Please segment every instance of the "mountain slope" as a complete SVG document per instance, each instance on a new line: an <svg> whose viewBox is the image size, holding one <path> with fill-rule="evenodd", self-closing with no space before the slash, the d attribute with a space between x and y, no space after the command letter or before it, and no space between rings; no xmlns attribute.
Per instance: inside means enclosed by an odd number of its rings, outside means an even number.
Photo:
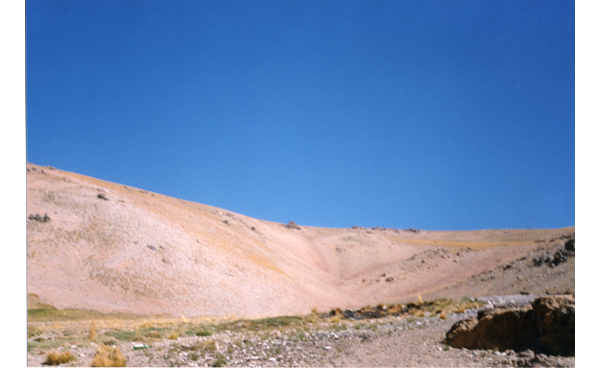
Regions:
<svg viewBox="0 0 600 368"><path fill-rule="evenodd" d="M565 239L574 237L574 228L539 230L429 231L371 228L333 229L288 225L259 220L213 207L174 198L51 168L27 164L27 215L28 293L55 307L87 309L102 311L195 316L259 316L281 314L306 313L313 308L323 310L333 307L353 308L369 304L415 300L418 293L428 297L462 297L526 291L539 294L549 288L574 288L574 257L554 268L533 266L531 260L537 255L555 251L563 245ZM493 274L499 276L482 282L473 282ZM46 213L50 221L43 221Z"/></svg>

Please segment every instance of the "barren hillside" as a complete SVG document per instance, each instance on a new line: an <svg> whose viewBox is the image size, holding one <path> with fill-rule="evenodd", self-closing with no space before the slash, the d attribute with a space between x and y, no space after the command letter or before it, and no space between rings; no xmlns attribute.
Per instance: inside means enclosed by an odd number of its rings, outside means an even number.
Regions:
<svg viewBox="0 0 600 368"><path fill-rule="evenodd" d="M574 292L575 259L571 254L554 262L556 253L564 249L566 241L574 238L575 228L535 230L431 231L409 229L403 230L375 228L329 229L268 222L217 208L174 198L51 168L27 164L28 293L32 303L44 303L60 308L90 309L105 312L128 312L140 314L165 314L192 316L256 316L307 313L313 308L324 310L334 307L353 308L369 305L416 300L418 293L424 298L478 296L527 292L532 294Z"/></svg>

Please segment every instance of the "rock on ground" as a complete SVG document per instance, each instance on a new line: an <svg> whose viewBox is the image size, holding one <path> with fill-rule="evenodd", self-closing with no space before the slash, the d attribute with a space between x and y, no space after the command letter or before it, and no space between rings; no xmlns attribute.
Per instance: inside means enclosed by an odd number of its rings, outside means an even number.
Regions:
<svg viewBox="0 0 600 368"><path fill-rule="evenodd" d="M536 353L561 356L575 356L575 300L573 295L564 295L562 296L546 296L538 298L528 306L519 308L503 309L490 309L480 311L476 317L460 321L454 324L446 336L445 342L450 346L457 348L478 349L493 349L499 351L513 350L518 351L532 350Z"/></svg>

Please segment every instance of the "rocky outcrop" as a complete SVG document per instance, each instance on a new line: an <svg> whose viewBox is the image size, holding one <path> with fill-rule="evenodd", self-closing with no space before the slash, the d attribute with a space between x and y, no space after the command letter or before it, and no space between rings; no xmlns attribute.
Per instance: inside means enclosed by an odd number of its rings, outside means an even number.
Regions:
<svg viewBox="0 0 600 368"><path fill-rule="evenodd" d="M477 317L457 322L446 335L446 343L451 346L456 348L479 349L485 350L490 349L496 349L502 351L510 349L517 351L527 350L528 346L535 338L535 317L531 309L513 309L511 310L499 310L481 311Z"/></svg>
<svg viewBox="0 0 600 368"><path fill-rule="evenodd" d="M445 343L456 348L479 349L496 349L502 351L510 350L519 351L531 350L537 353L560 356L575 356L575 301L573 295L565 296L547 296L536 299L530 306L516 309L496 309L480 311L477 317L456 322L446 335Z"/></svg>
<svg viewBox="0 0 600 368"><path fill-rule="evenodd" d="M31 220L44 223L49 222L51 220L47 213L43 215L45 216L41 216L40 214L31 214L33 215L29 215L28 219Z"/></svg>
<svg viewBox="0 0 600 368"><path fill-rule="evenodd" d="M532 304L532 309L536 317L537 327L539 334L539 344L541 352L553 355L575 356L575 301L574 296L563 296L561 297L542 297L535 300Z"/></svg>
<svg viewBox="0 0 600 368"><path fill-rule="evenodd" d="M565 243L565 249L566 251L570 251L575 252L575 239L573 238L568 240Z"/></svg>
<svg viewBox="0 0 600 368"><path fill-rule="evenodd" d="M556 267L560 264L566 262L570 258L575 257L575 238L571 238L564 242L563 248L557 250L553 255L550 253L546 253L532 259L533 266L539 267L545 264L552 268Z"/></svg>
<svg viewBox="0 0 600 368"><path fill-rule="evenodd" d="M284 226L289 229L291 229L300 230L301 228L293 221L289 221L289 223L285 225Z"/></svg>

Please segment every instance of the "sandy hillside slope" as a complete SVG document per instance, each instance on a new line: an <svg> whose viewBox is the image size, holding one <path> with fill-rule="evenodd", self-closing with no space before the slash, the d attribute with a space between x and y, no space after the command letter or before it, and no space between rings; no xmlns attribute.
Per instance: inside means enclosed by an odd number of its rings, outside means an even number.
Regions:
<svg viewBox="0 0 600 368"><path fill-rule="evenodd" d="M418 293L424 298L478 296L527 292L532 294L574 292L575 256L554 264L549 261L575 233L575 228L531 230L436 231L371 228L332 229L290 225L259 220L218 208L174 198L47 167L27 164L27 261L28 293L33 301L58 307L144 314L170 314L178 316L256 316L307 313L313 308L324 310L334 307L349 308L386 303L416 300Z"/></svg>

